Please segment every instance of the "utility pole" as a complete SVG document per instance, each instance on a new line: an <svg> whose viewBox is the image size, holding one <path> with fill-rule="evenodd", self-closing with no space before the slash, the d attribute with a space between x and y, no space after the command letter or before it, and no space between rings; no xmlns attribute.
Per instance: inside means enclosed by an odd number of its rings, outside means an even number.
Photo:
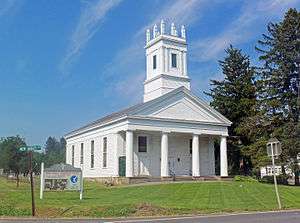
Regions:
<svg viewBox="0 0 300 223"><path fill-rule="evenodd" d="M41 146L37 145L32 145L34 146L24 146L19 148L19 151L27 152L28 156L28 160L29 172L30 177L31 193L32 212L32 216L35 216L35 207L34 190L34 183L33 176L32 163L33 151L39 151L41 150Z"/></svg>
<svg viewBox="0 0 300 223"><path fill-rule="evenodd" d="M35 216L35 206L34 191L34 184L33 177L32 162L32 150L30 150L28 151L29 159L29 171L30 177L31 191L32 207L32 216Z"/></svg>

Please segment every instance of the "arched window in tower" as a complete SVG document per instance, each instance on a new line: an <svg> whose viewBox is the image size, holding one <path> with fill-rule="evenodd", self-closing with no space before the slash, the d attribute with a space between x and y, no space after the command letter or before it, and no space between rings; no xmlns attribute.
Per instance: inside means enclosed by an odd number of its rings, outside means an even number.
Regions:
<svg viewBox="0 0 300 223"><path fill-rule="evenodd" d="M173 68L177 68L177 55L173 53L171 55L171 63Z"/></svg>

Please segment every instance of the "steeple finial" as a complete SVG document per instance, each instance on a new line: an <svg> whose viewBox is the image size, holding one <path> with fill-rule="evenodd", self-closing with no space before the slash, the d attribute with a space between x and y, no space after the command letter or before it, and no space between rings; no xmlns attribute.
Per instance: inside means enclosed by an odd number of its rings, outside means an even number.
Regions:
<svg viewBox="0 0 300 223"><path fill-rule="evenodd" d="M172 23L171 26L171 35L176 36L177 36L177 33L176 28L174 23Z"/></svg>
<svg viewBox="0 0 300 223"><path fill-rule="evenodd" d="M158 34L157 27L156 23L153 28L153 38L156 38Z"/></svg>
<svg viewBox="0 0 300 223"><path fill-rule="evenodd" d="M160 27L161 31L161 35L164 35L165 33L165 24L163 18L161 21Z"/></svg>
<svg viewBox="0 0 300 223"><path fill-rule="evenodd" d="M147 29L146 34L146 42L149 42L151 37L150 36L150 29Z"/></svg>
<svg viewBox="0 0 300 223"><path fill-rule="evenodd" d="M181 27L181 37L184 39L186 39L186 32L185 27L183 24Z"/></svg>

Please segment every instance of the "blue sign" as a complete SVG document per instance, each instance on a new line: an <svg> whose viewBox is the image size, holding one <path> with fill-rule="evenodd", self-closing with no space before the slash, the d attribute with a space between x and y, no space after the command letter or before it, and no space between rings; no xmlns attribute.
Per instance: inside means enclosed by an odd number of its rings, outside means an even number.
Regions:
<svg viewBox="0 0 300 223"><path fill-rule="evenodd" d="M76 184L78 181L78 177L74 175L70 177L70 181L74 184Z"/></svg>

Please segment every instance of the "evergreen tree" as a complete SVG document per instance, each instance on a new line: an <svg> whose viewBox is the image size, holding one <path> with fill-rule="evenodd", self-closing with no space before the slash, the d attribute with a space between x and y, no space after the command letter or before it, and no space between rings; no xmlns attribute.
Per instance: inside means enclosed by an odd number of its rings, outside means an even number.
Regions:
<svg viewBox="0 0 300 223"><path fill-rule="evenodd" d="M268 26L268 34L263 35L263 39L258 42L260 47L255 48L261 53L260 60L264 63L260 73L261 75L259 83L258 81L260 92L260 107L264 116L266 125L264 127L266 134L277 137L282 142L283 148L283 153L280 160L284 163L288 162L296 175L295 182L299 185L299 167L297 163L297 154L300 153L300 139L299 132L299 107L297 106L298 92L299 87L297 82L299 77L299 64L297 64L297 59L300 55L300 13L295 9L289 9L282 22L276 23L270 23Z"/></svg>
<svg viewBox="0 0 300 223"><path fill-rule="evenodd" d="M248 56L243 54L240 50L231 46L225 50L227 55L223 61L218 61L224 75L224 80L220 81L216 80L211 80L212 89L207 94L212 97L211 105L230 120L232 121L232 125L229 127L228 148L229 165L231 174L234 174L242 172L246 172L250 165L247 158L241 153L242 145L246 145L250 143L249 139L241 134L240 131L241 124L246 117L253 116L255 111L254 107L256 103L255 87L253 82L255 73L254 68L250 66L250 61ZM244 169L240 169L241 160L243 163Z"/></svg>
<svg viewBox="0 0 300 223"><path fill-rule="evenodd" d="M60 163L64 163L65 161L65 151L66 143L64 138L61 138L59 142L55 137L48 137L48 138L45 145L45 166L48 167L54 164Z"/></svg>
<svg viewBox="0 0 300 223"><path fill-rule="evenodd" d="M298 88L297 78L299 77L299 64L297 65L297 59L300 55L300 13L295 9L289 9L282 22L276 23L270 23L267 28L268 33L263 35L263 39L258 41L259 47L255 47L261 55L259 58L262 63L257 83L258 95L258 100L257 115L250 118L244 123L243 130L250 137L256 139L254 143L248 147L248 153L251 157L252 163L257 167L270 162L266 155L266 143L269 137L277 137L282 143L283 154L281 156L282 165L288 163L290 164L293 171L296 175L296 184L298 184L299 168L297 161L297 155L300 151L299 120L299 107L297 106Z"/></svg>

